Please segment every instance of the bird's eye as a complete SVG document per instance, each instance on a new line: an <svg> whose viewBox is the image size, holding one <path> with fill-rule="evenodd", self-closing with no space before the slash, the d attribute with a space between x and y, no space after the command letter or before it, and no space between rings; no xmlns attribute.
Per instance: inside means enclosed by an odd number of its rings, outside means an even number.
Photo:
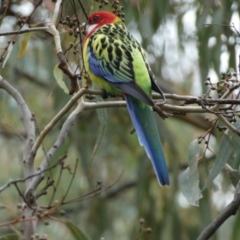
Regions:
<svg viewBox="0 0 240 240"><path fill-rule="evenodd" d="M99 16L94 16L92 20L94 24L95 23L98 22L99 18Z"/></svg>

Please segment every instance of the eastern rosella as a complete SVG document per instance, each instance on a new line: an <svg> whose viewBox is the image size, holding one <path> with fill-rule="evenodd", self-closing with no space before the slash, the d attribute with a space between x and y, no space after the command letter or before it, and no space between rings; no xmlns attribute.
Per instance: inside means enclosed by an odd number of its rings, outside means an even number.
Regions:
<svg viewBox="0 0 240 240"><path fill-rule="evenodd" d="M151 91L152 89L161 94L163 93L157 84L149 65L146 60L145 53L139 44L132 36L121 19L115 15L109 12L94 12L88 19L87 34L84 40L83 51L84 64L91 80L95 82L103 88L108 93L112 95L117 95L122 94L126 101L128 110L130 115L140 143L144 148L151 161L157 177L158 181L161 185L169 185L169 178L166 163L152 107L156 107L151 98Z"/></svg>

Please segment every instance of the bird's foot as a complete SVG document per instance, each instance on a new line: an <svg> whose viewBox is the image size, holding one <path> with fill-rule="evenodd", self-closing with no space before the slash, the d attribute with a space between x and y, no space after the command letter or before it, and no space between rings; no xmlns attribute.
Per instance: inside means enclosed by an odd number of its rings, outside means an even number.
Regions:
<svg viewBox="0 0 240 240"><path fill-rule="evenodd" d="M136 131L134 127L133 127L130 132L130 134L132 134Z"/></svg>
<svg viewBox="0 0 240 240"><path fill-rule="evenodd" d="M155 104L153 107L153 110L158 113L158 114L162 119L169 118L167 117L171 116L173 115L164 111L159 107Z"/></svg>
<svg viewBox="0 0 240 240"><path fill-rule="evenodd" d="M107 99L109 97L115 97L117 96L113 94L109 94L105 89L101 89L102 91L101 97L104 99Z"/></svg>
<svg viewBox="0 0 240 240"><path fill-rule="evenodd" d="M96 97L93 95L89 94L84 96L86 97L86 98L90 100L94 100Z"/></svg>
<svg viewBox="0 0 240 240"><path fill-rule="evenodd" d="M101 92L101 96L103 99L107 99L109 95L108 94L105 89L101 89L102 93Z"/></svg>
<svg viewBox="0 0 240 240"><path fill-rule="evenodd" d="M167 102L165 98L164 97L164 101L160 103L157 103L161 106L163 105Z"/></svg>

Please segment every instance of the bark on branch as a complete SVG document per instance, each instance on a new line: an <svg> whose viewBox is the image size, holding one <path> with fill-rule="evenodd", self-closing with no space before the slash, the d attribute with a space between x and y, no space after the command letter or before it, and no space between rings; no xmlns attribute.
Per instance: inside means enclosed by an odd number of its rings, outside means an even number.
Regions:
<svg viewBox="0 0 240 240"><path fill-rule="evenodd" d="M240 206L240 181L239 181L236 187L234 198L232 201L219 215L205 228L197 239L198 240L206 240L210 238L225 221L230 217L236 214Z"/></svg>

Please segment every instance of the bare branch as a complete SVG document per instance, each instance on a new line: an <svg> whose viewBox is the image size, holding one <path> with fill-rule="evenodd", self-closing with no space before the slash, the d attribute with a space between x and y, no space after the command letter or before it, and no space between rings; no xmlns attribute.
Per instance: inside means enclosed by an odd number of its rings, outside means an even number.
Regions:
<svg viewBox="0 0 240 240"><path fill-rule="evenodd" d="M198 240L206 240L210 238L216 231L227 219L233 215L235 215L240 206L240 183L239 181L236 187L236 191L234 197L234 198L232 201L222 212L205 228L197 239Z"/></svg>
<svg viewBox="0 0 240 240"><path fill-rule="evenodd" d="M15 99L18 104L21 111L24 124L26 133L26 141L24 150L23 155L24 175L27 178L29 176L33 174L34 170L33 171L33 166L34 164L33 159L30 154L33 144L35 140L35 128L32 114L29 109L25 101L21 95L13 86L0 76L0 88L4 89L5 90ZM28 187L28 185L30 181L31 180L27 179L26 184Z"/></svg>
<svg viewBox="0 0 240 240"><path fill-rule="evenodd" d="M43 130L40 134L35 143L32 149L32 153L34 157L38 149L43 141L45 137L51 130L59 121L74 105L79 99L81 97L85 94L101 95L103 93L99 90L95 90L82 88L78 93L74 95L64 107L49 123ZM167 99L173 99L181 101L183 100L187 102L187 104L196 103L202 106L202 102L207 105L211 106L217 103L221 104L232 103L239 103L240 105L240 100L236 99L235 100L229 99L203 99L199 97L187 96L183 96L175 94L165 94ZM215 106L209 109L203 108L199 106L184 106L186 105L181 106L169 104L165 104L162 106L159 104L163 110L171 112L183 114L188 113L208 113L210 109L215 109ZM126 107L125 101L106 101L104 102L85 102L85 110L102 108L121 107ZM237 129L236 129L227 121L223 121L230 129L239 134ZM153 94L154 98L159 98L162 97L158 94ZM224 117L217 113L215 113L223 120Z"/></svg>
<svg viewBox="0 0 240 240"><path fill-rule="evenodd" d="M40 196L48 194L47 193L47 189L54 184L54 180L50 179L48 179L45 186L36 194L36 198L37 200Z"/></svg>
<svg viewBox="0 0 240 240"><path fill-rule="evenodd" d="M72 175L71 179L69 183L69 185L66 192L63 197L62 202L64 202L68 194L72 184L75 177L78 163L78 159L76 159L76 161L73 174Z"/></svg>
<svg viewBox="0 0 240 240"><path fill-rule="evenodd" d="M163 104L165 105L157 104L162 108L160 109L172 112L191 113L208 113L208 111L198 106L178 106L170 104ZM93 109L103 108L122 107L126 107L126 102L124 101L107 101L105 102L86 102L86 110Z"/></svg>
<svg viewBox="0 0 240 240"><path fill-rule="evenodd" d="M58 15L60 11L60 7L62 2L62 0L58 0L55 5L55 7L53 15L52 20L49 26L48 31L49 32L53 35L58 58L60 63L58 67L70 78L71 82L71 90L68 92L71 94L80 90L77 80L77 75L73 73L73 72L70 66L69 65L67 60L62 50L61 43L60 35L57 29L56 28L56 23Z"/></svg>
<svg viewBox="0 0 240 240"><path fill-rule="evenodd" d="M110 199L115 197L117 196L124 191L136 185L137 185L138 181L139 180L134 180L130 181L126 183L119 186L118 188L114 189L113 190L108 192L105 196L106 199Z"/></svg>
<svg viewBox="0 0 240 240"><path fill-rule="evenodd" d="M34 27L20 30L12 31L8 32L0 33L0 36L15 35L23 34L29 32L39 31L48 30L48 26L43 26L45 27Z"/></svg>
<svg viewBox="0 0 240 240"><path fill-rule="evenodd" d="M56 167L59 163L61 161L66 158L66 155L63 156L53 165L47 168L42 171L40 171L36 173L25 178L23 178L12 180L11 179L5 183L1 188L0 186L0 193L10 186L11 185L16 183L25 182L26 182L26 180L33 178L33 177L43 173L47 171Z"/></svg>
<svg viewBox="0 0 240 240"><path fill-rule="evenodd" d="M49 165L49 163L57 151L62 145L64 143L70 129L76 120L79 113L80 113L84 110L86 106L84 101L82 101L77 107L70 115L63 125L61 129L60 133L55 143L54 144L47 153L44 159L41 164L37 170L37 172L44 171ZM32 180L29 186L28 187L27 192L32 189L35 189L42 180L42 175L36 175Z"/></svg>
<svg viewBox="0 0 240 240"><path fill-rule="evenodd" d="M48 123L40 134L31 150L32 154L35 156L38 149L43 141L45 137L49 132L70 109L71 109L81 96L83 96L87 89L83 88L79 91L79 92L72 97L68 102L54 118Z"/></svg>
<svg viewBox="0 0 240 240"><path fill-rule="evenodd" d="M60 7L62 3L62 0L58 0L55 5L54 11L51 22L53 25L56 25L57 18L59 14L60 10Z"/></svg>
<svg viewBox="0 0 240 240"><path fill-rule="evenodd" d="M96 195L99 195L101 192L106 191L110 189L118 182L119 182L120 179L123 173L123 171L118 177L112 184L107 187L103 188L101 183L99 180L96 188L96 189L84 195L68 200L64 202L62 202L63 205L75 202L81 201L92 197Z"/></svg>

